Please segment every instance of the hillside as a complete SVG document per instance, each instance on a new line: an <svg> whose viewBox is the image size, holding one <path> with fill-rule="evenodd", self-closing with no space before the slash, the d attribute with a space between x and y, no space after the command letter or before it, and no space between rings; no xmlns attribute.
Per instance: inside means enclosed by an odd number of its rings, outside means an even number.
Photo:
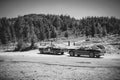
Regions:
<svg viewBox="0 0 120 80"><path fill-rule="evenodd" d="M120 34L120 19L118 19L114 17L89 17L83 18L79 20L74 19L76 18L71 18L70 16L66 15L53 15L47 14L49 15L39 14L27 14L29 15L19 16L16 18L5 18L5 17L0 19L0 44L6 44L12 42L35 42L42 41L46 39L62 37L68 37L72 35L72 36L76 37L83 36L90 37L94 37L98 36L99 37L103 37L109 34Z"/></svg>

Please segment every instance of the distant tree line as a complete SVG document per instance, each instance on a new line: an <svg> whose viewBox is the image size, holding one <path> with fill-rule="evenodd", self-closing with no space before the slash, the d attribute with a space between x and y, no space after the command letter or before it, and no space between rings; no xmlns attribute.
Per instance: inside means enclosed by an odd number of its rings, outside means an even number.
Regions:
<svg viewBox="0 0 120 80"><path fill-rule="evenodd" d="M72 35L77 36L84 35L88 37L90 36L91 37L99 36L102 37L107 35L108 34L119 34L120 36L120 19L118 19L114 17L89 17L83 18L79 20L78 20L67 15L53 15L47 14L49 15L39 14L28 14L30 15L19 16L16 18L5 18L7 17L0 18L0 43L2 44L6 44L10 42L31 42L33 43L37 41L41 41L47 39L54 38L58 38L56 37L62 36L67 37L72 34Z"/></svg>

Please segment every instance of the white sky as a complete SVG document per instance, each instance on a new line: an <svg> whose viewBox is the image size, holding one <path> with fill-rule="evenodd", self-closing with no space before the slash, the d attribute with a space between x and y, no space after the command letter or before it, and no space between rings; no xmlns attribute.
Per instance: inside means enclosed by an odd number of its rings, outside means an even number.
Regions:
<svg viewBox="0 0 120 80"><path fill-rule="evenodd" d="M39 13L46 14L58 14L71 15L69 16L74 17L78 19L83 17L90 16L114 16L118 18L120 18L120 8L119 10L120 6L119 7L120 3L120 0L0 0L0 17L15 17L19 15L32 14L30 13L41 14Z"/></svg>

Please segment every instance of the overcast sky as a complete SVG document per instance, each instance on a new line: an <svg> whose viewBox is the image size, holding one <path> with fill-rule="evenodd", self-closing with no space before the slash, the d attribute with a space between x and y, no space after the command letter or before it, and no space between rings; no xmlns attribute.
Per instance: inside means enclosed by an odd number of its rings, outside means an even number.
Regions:
<svg viewBox="0 0 120 80"><path fill-rule="evenodd" d="M74 17L78 19L83 17L90 16L114 16L118 18L120 18L120 0L0 0L0 17L15 17L33 13L38 14L42 13L43 14L58 14L71 15L69 16Z"/></svg>

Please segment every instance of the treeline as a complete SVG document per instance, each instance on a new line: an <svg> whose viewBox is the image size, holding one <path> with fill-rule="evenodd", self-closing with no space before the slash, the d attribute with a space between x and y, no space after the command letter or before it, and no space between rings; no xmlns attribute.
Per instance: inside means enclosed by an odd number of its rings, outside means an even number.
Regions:
<svg viewBox="0 0 120 80"><path fill-rule="evenodd" d="M30 15L19 16L16 18L8 18L4 17L0 19L0 43L2 44L6 44L10 42L33 42L33 43L37 41L41 41L46 39L55 38L61 36L67 37L71 35L77 36L77 37L82 35L86 35L88 38L89 36L92 37L98 36L101 37L106 36L108 34L119 34L120 36L120 19L118 19L114 17L108 18L110 17L89 17L83 18L79 20L78 20L67 15L53 15L47 14L49 15L39 14L28 14Z"/></svg>

